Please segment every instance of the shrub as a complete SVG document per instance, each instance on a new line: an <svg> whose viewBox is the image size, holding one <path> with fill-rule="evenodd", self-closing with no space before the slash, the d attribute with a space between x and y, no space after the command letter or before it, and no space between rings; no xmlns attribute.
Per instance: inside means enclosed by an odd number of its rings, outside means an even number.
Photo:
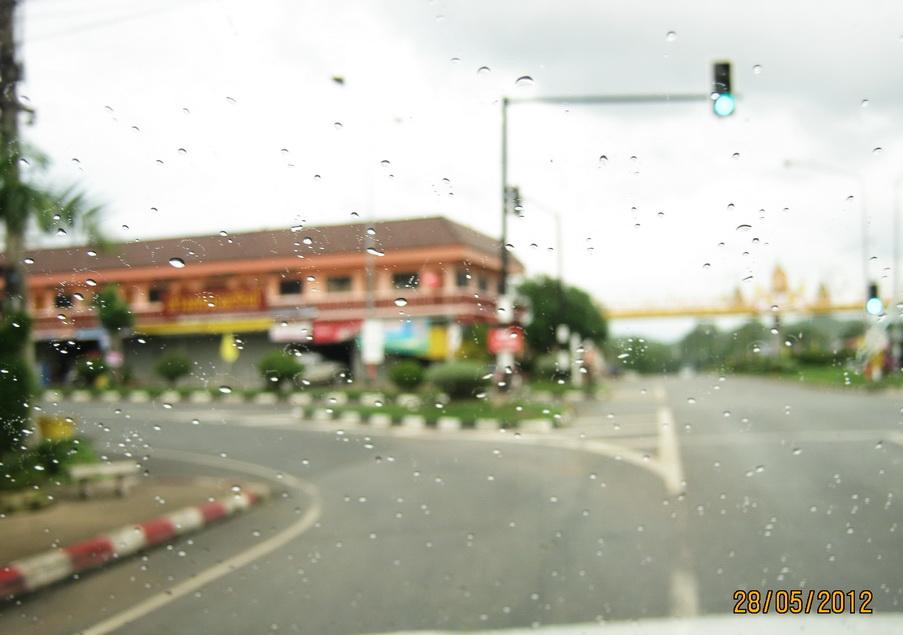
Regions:
<svg viewBox="0 0 903 635"><path fill-rule="evenodd" d="M291 382L295 376L303 372L304 366L288 353L282 350L274 350L264 356L258 363L258 368L265 382L267 389L277 390L286 382Z"/></svg>
<svg viewBox="0 0 903 635"><path fill-rule="evenodd" d="M463 361L433 365L426 373L426 378L435 386L447 394L452 399L460 399L473 398L478 391L487 385L489 378L484 378L486 374L485 367L476 363Z"/></svg>
<svg viewBox="0 0 903 635"><path fill-rule="evenodd" d="M553 381L561 379L566 380L570 377L570 368L559 368L557 353L550 353L537 357L534 363L534 372L537 378Z"/></svg>
<svg viewBox="0 0 903 635"><path fill-rule="evenodd" d="M106 365L97 357L83 357L76 361L75 369L78 382L87 387L91 387L95 384L96 380L107 372Z"/></svg>
<svg viewBox="0 0 903 635"><path fill-rule="evenodd" d="M2 464L3 476L0 480L0 489L15 490L39 484L49 478L64 479L67 475L68 468L75 464L96 462L97 458L89 440L82 438L72 438L58 441L44 440L35 447L24 451L10 452L3 457Z"/></svg>
<svg viewBox="0 0 903 635"><path fill-rule="evenodd" d="M23 431L27 426L29 414L29 408L28 403L33 392L33 378L26 363L21 358L0 356L0 367L4 371L0 376L0 455L21 445L24 439Z"/></svg>
<svg viewBox="0 0 903 635"><path fill-rule="evenodd" d="M182 352L173 351L167 353L160 358L155 367L155 372L171 386L174 386L182 378L189 375L192 369L192 363L190 358Z"/></svg>
<svg viewBox="0 0 903 635"><path fill-rule="evenodd" d="M755 374L776 374L794 372L798 370L798 364L793 358L787 357L757 356L755 357L745 357L733 359L726 364L726 368L736 373Z"/></svg>
<svg viewBox="0 0 903 635"><path fill-rule="evenodd" d="M29 417L28 403L34 394L36 385L33 374L24 359L24 347L28 339L27 335L31 327L31 321L28 315L11 313L0 319L0 368L3 372L0 376L0 456L22 444Z"/></svg>
<svg viewBox="0 0 903 635"><path fill-rule="evenodd" d="M421 364L413 360L404 360L396 363L390 368L389 375L391 381L401 390L416 390L423 382L425 373Z"/></svg>
<svg viewBox="0 0 903 635"><path fill-rule="evenodd" d="M828 366L841 364L849 359L852 355L852 351L842 350L838 351L814 350L801 350L793 353L793 358L801 364L805 365Z"/></svg>

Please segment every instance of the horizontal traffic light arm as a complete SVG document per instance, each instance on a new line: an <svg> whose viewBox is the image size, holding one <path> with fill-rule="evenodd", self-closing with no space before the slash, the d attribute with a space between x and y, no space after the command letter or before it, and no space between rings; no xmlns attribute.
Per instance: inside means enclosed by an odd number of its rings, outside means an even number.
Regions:
<svg viewBox="0 0 903 635"><path fill-rule="evenodd" d="M508 97L504 98L507 104L522 103L578 104L628 104L690 102L711 101L711 94L645 94L643 95L591 95L557 96L515 97Z"/></svg>

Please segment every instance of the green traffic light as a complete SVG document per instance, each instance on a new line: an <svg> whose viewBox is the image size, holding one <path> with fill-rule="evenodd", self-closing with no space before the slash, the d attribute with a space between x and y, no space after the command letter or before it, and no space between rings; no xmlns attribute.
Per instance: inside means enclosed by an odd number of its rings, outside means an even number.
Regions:
<svg viewBox="0 0 903 635"><path fill-rule="evenodd" d="M713 101L713 112L719 117L726 117L731 115L734 113L736 106L736 101L732 94L728 93L723 93L717 95Z"/></svg>

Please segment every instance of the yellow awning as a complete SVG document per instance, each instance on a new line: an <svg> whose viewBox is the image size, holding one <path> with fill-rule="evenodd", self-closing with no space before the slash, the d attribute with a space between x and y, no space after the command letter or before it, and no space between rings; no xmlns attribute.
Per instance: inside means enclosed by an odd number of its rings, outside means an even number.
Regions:
<svg viewBox="0 0 903 635"><path fill-rule="evenodd" d="M223 334L249 332L268 331L274 322L271 318L256 318L240 320L220 321L209 320L161 323L144 325L140 324L135 328L136 332L151 335L180 335L203 334Z"/></svg>

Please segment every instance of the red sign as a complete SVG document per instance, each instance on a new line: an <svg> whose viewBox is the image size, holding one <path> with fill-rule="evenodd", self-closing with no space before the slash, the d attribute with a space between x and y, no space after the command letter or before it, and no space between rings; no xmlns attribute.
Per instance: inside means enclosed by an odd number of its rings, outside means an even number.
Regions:
<svg viewBox="0 0 903 635"><path fill-rule="evenodd" d="M164 312L168 315L191 314L208 314L256 311L265 307L263 292L259 289L236 289L232 290L202 291L190 293L169 294L165 297L164 306Z"/></svg>
<svg viewBox="0 0 903 635"><path fill-rule="evenodd" d="M522 353L524 349L524 333L522 328L517 326L511 326L507 327L493 328L489 330L487 339L489 352L495 354L502 352L508 352L518 354Z"/></svg>
<svg viewBox="0 0 903 635"><path fill-rule="evenodd" d="M330 344L344 342L350 340L356 336L360 330L362 324L361 320L347 320L343 321L315 321L313 324L313 344Z"/></svg>

